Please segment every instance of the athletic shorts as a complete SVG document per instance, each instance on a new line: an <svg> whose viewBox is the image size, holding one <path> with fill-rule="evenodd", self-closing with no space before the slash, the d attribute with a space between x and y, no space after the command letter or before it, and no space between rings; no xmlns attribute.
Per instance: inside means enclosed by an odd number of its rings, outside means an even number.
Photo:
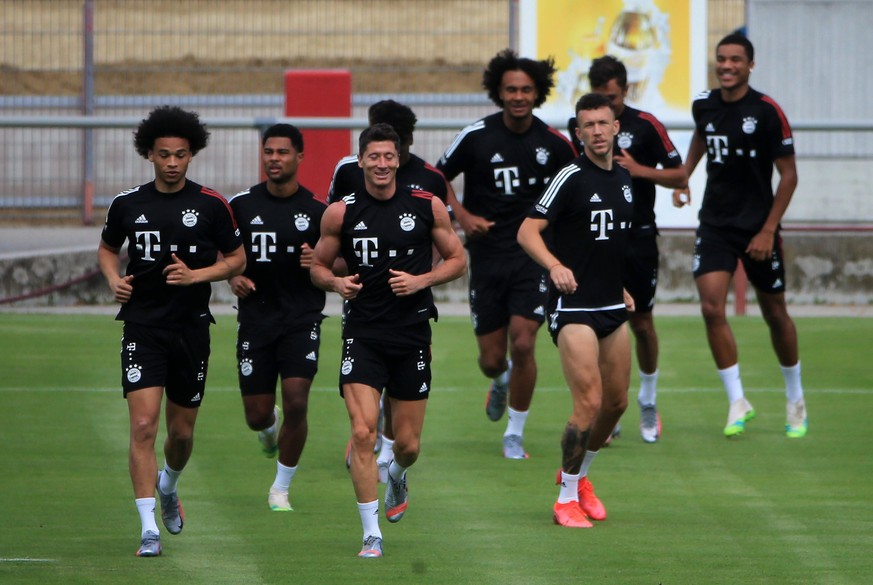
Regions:
<svg viewBox="0 0 873 585"><path fill-rule="evenodd" d="M237 350L239 387L243 396L275 394L277 379L296 378L313 379L317 371L320 336L320 322L315 322L306 326L240 324L238 329Z"/></svg>
<svg viewBox="0 0 873 585"><path fill-rule="evenodd" d="M653 310L658 279L659 253L657 242L657 237L654 233L650 235L638 236L630 238L625 258L624 277L624 286L635 301L635 313L647 313Z"/></svg>
<svg viewBox="0 0 873 585"><path fill-rule="evenodd" d="M431 353L430 346L398 346L356 338L344 339L339 381L340 395L343 395L343 385L355 383L370 386L380 391L384 388L387 395L397 400L412 401L428 399L431 385Z"/></svg>
<svg viewBox="0 0 873 585"><path fill-rule="evenodd" d="M151 387L163 387L168 400L182 407L198 408L204 396L210 350L209 322L202 323L193 323L179 329L169 329L128 322L124 323L121 350L122 384L124 396L139 389Z"/></svg>
<svg viewBox="0 0 873 585"><path fill-rule="evenodd" d="M561 328L569 324L579 324L588 326L594 331L598 339L603 339L612 333L628 320L628 311L623 308L597 311L569 310L555 311L550 314L549 330L554 344L558 345L558 338Z"/></svg>
<svg viewBox="0 0 873 585"><path fill-rule="evenodd" d="M723 271L734 274L739 259L742 263L749 281L761 292L773 294L785 292L785 274L781 236L778 232L774 238L774 245L771 258L763 261L753 260L745 251L754 234L701 226L697 230L693 260L693 274L695 278L710 272Z"/></svg>
<svg viewBox="0 0 873 585"><path fill-rule="evenodd" d="M546 271L529 257L525 255L510 260L490 259L471 259L469 273L469 301L474 331L477 336L487 334L508 326L511 316L520 316L541 323L545 320L545 308L548 296L548 284Z"/></svg>

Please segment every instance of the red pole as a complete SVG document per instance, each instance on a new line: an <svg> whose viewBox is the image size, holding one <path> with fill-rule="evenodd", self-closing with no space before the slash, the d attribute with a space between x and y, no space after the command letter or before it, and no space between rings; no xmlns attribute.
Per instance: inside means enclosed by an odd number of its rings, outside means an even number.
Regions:
<svg viewBox="0 0 873 585"><path fill-rule="evenodd" d="M290 70L285 72L285 116L290 117L351 117L351 73L346 70ZM351 135L350 130L328 130L306 129L302 131L306 157L298 172L300 182L319 197L326 199L334 168L338 160L350 153Z"/></svg>

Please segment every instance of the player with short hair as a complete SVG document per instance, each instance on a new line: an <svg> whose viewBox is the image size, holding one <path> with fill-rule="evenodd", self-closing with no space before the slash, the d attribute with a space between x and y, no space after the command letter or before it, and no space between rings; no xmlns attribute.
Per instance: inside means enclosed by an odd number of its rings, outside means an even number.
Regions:
<svg viewBox="0 0 873 585"><path fill-rule="evenodd" d="M536 381L535 343L538 330L544 320L547 292L546 273L517 245L516 234L524 217L559 169L576 157L576 150L566 138L534 115L532 110L544 103L553 87L554 61L521 58L508 48L492 58L484 72L482 84L491 99L501 110L461 130L436 166L451 180L464 173L463 206L450 191L449 203L466 235L466 245L470 257L469 294L472 321L479 349L478 364L484 375L492 379L486 403L486 414L494 422L501 418L509 402L509 417L503 440L503 457L522 460L528 456L523 447L523 435Z"/></svg>
<svg viewBox="0 0 873 585"><path fill-rule="evenodd" d="M429 192L436 196L445 203L447 199L447 191L452 188L443 174L423 159L412 153L410 149L414 142L414 131L417 118L411 107L389 99L376 102L369 107L368 116L370 125L381 123L389 124L397 133L400 139L398 154L399 165L396 176L397 185ZM353 193L365 190L364 174L358 163L358 155L350 155L340 160L335 168L329 191L328 201L332 202ZM387 479L387 468L393 457L393 439L390 420L390 405L386 408L383 398L379 433L375 447L378 452L377 462L380 483L385 483ZM351 439L346 447L346 466L350 465Z"/></svg>
<svg viewBox="0 0 873 585"><path fill-rule="evenodd" d="M635 309L629 316L629 323L636 341L635 347L640 379L637 401L640 408L640 435L645 443L654 443L659 439L661 432L661 420L656 406L659 346L653 315L658 278L659 254L657 240L658 232L654 210L657 185L670 188L678 188L687 185L687 179L680 155L671 141L663 124L653 115L627 105L625 101L628 92L627 71L623 63L610 54L593 60L588 74L591 91L608 97L620 125L613 154L613 161L628 170L633 178L634 216L625 265L625 288L634 299ZM571 132L576 119L571 117Z"/></svg>
<svg viewBox="0 0 873 585"><path fill-rule="evenodd" d="M381 392L385 388L391 408L394 437L394 460L389 464L385 498L385 515L390 522L400 521L408 506L407 471L418 458L426 406L431 387L431 330L429 319L437 317L431 287L461 277L466 266L462 245L454 232L445 205L430 193L396 184L400 138L389 124L376 124L362 131L359 140L359 163L364 173L366 188L329 205L323 219L311 270L312 281L322 289L339 293L348 303L343 330L343 350L340 375L340 392L345 401L351 425L352 446L350 471L363 529L362 558L379 558L383 554L382 535L378 522L378 481L374 453ZM348 266L348 276L337 276L330 267L341 256ZM431 259L434 246L444 261L434 266Z"/></svg>
<svg viewBox="0 0 873 585"><path fill-rule="evenodd" d="M118 194L109 205L98 251L99 266L120 309L116 319L124 322L121 346L122 387L128 406L130 422L129 468L141 524L141 544L136 556L148 557L161 555L160 532L155 522L155 489L160 497L162 522L171 534L178 534L183 529L184 515L177 494L177 482L193 450L194 427L204 395L210 349L209 325L214 321L209 309L212 283L241 273L245 267L245 252L229 205L218 193L186 178L190 160L207 145L209 133L196 114L169 105L155 109L139 125L133 138L137 152L153 164L155 180ZM165 416L164 467L159 473L154 449L164 393L167 397ZM120 250L126 241L129 260L123 277L120 273Z"/></svg>
<svg viewBox="0 0 873 585"><path fill-rule="evenodd" d="M308 434L307 414L309 393L318 365L321 325L326 293L312 284L309 273L314 248L320 233L320 224L326 205L298 181L297 170L304 157L303 137L298 128L288 124L276 124L266 129L262 137L261 161L266 180L231 198L229 202L242 233L247 260L245 273L229 279L230 288L239 299L237 351L239 381L247 425L257 433L264 452L269 458L278 455L275 479L268 493L268 507L274 511L293 511L288 495ZM277 378L281 383L282 419L276 401Z"/></svg>
<svg viewBox="0 0 873 585"><path fill-rule="evenodd" d="M562 436L562 465L558 477L561 491L552 511L555 523L567 527L592 527L590 520L606 519L606 510L595 495L587 476L591 464L626 407L630 373L630 342L625 322L634 302L623 290L623 263L632 225L634 200L630 173L612 159L614 137L620 128L608 98L599 94L585 94L576 104L578 123L577 135L584 147L582 156L559 171L520 227L517 238L523 249L540 265L548 270L553 292L549 304L549 330L559 352L564 373L573 401L573 410ZM551 229L551 244L545 243L543 231Z"/></svg>
<svg viewBox="0 0 873 585"><path fill-rule="evenodd" d="M780 230L780 223L798 183L792 130L785 115L775 100L751 88L749 78L754 66L754 47L742 34L733 33L723 38L716 47L716 73L720 87L701 93L693 100L692 109L695 128L685 161L689 176L706 152L707 181L700 212L693 262L693 273L699 294L709 345L730 403L724 434L728 437L741 435L756 412L745 396L739 370L737 345L726 316L726 304L730 282L739 260L754 287L786 385L786 435L790 438L804 438L809 427L802 386L796 327L788 313L785 298L785 271ZM673 192L674 205L680 207L691 202L686 189ZM774 165L780 176L774 193L771 183Z"/></svg>

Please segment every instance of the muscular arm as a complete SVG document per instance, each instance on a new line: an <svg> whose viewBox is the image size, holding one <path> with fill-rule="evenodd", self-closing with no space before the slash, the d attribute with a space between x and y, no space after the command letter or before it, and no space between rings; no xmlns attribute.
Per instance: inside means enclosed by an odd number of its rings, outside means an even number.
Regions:
<svg viewBox="0 0 873 585"><path fill-rule="evenodd" d="M246 262L245 248L241 245L233 251L219 254L218 258L213 265L197 269L190 269L176 254L172 254L172 263L163 269L167 284L175 286L186 286L199 283L205 283L228 279L244 272Z"/></svg>
<svg viewBox="0 0 873 585"><path fill-rule="evenodd" d="M323 290L339 293L344 299L354 298L362 287L358 282L359 278L357 274L348 276L337 276L334 269L340 256L341 246L341 231L345 210L345 202L341 201L330 204L321 219L321 235L313 251L312 262L310 269L310 278L315 285Z"/></svg>
<svg viewBox="0 0 873 585"><path fill-rule="evenodd" d="M562 264L549 250L542 236L542 232L548 225L548 220L536 218L526 218L522 223L517 234L517 240L520 245L533 260L548 270L550 278L561 293L571 293L575 291L577 286L573 272Z"/></svg>
<svg viewBox="0 0 873 585"><path fill-rule="evenodd" d="M625 149L621 149L621 154L614 157L615 162L626 168L633 178L641 178L667 188L681 189L687 186L688 176L683 165L673 168L664 168L650 167L637 162Z"/></svg>
<svg viewBox="0 0 873 585"><path fill-rule="evenodd" d="M769 214L760 232L752 238L746 250L754 260L763 260L769 257L772 253L776 231L789 205L798 182L795 155L777 158L774 163L780 178L774 196L773 204Z"/></svg>
<svg viewBox="0 0 873 585"><path fill-rule="evenodd" d="M132 292L132 284L133 276L126 276L122 277L120 274L120 266L119 249L111 247L101 240L98 249L98 262L101 272L105 278L116 302L124 304L130 299Z"/></svg>
<svg viewBox="0 0 873 585"><path fill-rule="evenodd" d="M467 237L473 239L481 236L487 233L495 223L475 214L470 213L458 200L453 188L449 188L447 192L447 201L448 205L452 210L454 215Z"/></svg>

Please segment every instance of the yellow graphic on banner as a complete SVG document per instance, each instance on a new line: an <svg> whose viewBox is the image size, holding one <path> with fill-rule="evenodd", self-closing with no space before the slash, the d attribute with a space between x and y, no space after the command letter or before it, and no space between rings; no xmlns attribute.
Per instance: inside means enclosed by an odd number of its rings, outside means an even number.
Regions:
<svg viewBox="0 0 873 585"><path fill-rule="evenodd" d="M688 117L692 97L690 40L691 30L691 3L696 0L538 0L536 7L536 52L539 57L554 56L559 71L556 78L556 87L545 106L546 110L571 112L577 98L589 91L587 72L593 60L606 54L613 55L624 63L628 71L628 104L664 117Z"/></svg>

